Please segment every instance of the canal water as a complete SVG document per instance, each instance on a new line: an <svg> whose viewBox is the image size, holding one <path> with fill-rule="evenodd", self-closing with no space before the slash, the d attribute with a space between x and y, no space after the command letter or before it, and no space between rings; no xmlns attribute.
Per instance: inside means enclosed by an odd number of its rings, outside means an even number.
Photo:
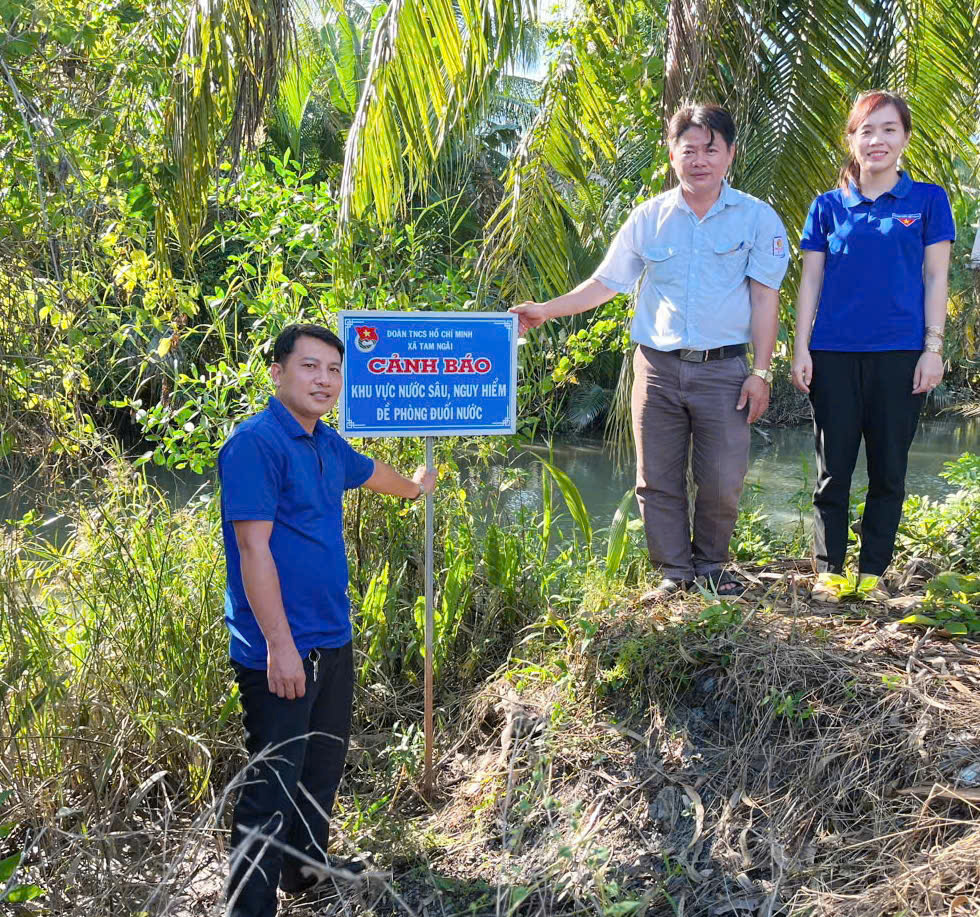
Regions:
<svg viewBox="0 0 980 917"><path fill-rule="evenodd" d="M801 502L807 509L815 475L812 434L807 427L765 428L764 435L753 435L750 467L743 496L743 505L753 505L764 511L772 528L788 529L798 523ZM553 448L553 463L568 474L579 489L597 530L608 525L625 492L633 487L633 467L617 468L601 440L585 440L574 443L556 443ZM944 464L967 451L980 453L980 418L923 419L910 452L907 493L941 498L955 489L940 476ZM514 450L505 463L489 468L472 469L465 475L475 491L478 479L483 485L488 481L503 488L496 506L511 519L519 507L541 509L541 466L538 459L549 457L546 446ZM148 476L180 505L211 484L212 476L170 472L148 465ZM36 495L25 491L12 496L5 480L0 477L0 520L19 517ZM861 489L867 486L863 446L854 477L854 488ZM516 481L507 468L521 469Z"/></svg>
<svg viewBox="0 0 980 917"><path fill-rule="evenodd" d="M764 511L774 529L789 529L798 523L801 502L807 517L815 478L815 465L812 430L808 427L766 428L763 435L753 435L749 470L742 499L743 506L753 505ZM930 418L921 421L909 458L906 493L941 498L956 489L940 476L944 464L967 452L980 452L980 418L947 420ZM579 490L597 529L608 525L625 492L634 486L634 467L616 468L601 440L556 444L553 451L553 463L568 474ZM504 494L503 506L515 509L520 505L538 509L541 504L541 467L535 459L548 457L548 449L536 447L514 458L513 464L527 469L526 482ZM852 485L855 494L867 487L867 477L864 450L862 445ZM506 476L498 472L501 483Z"/></svg>

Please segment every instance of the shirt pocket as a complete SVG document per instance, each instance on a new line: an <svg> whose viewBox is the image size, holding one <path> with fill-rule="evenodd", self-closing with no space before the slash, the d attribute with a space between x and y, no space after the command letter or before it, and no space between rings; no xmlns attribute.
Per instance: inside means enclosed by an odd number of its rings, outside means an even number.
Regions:
<svg viewBox="0 0 980 917"><path fill-rule="evenodd" d="M683 259L680 255L680 248L676 246L648 246L640 252L645 263L648 277L652 277L656 286L673 285L680 283L683 278Z"/></svg>
<svg viewBox="0 0 980 917"><path fill-rule="evenodd" d="M744 281L750 252L753 244L751 239L747 238L742 233L719 239L713 246L713 258L706 277L706 287L714 294L725 295Z"/></svg>

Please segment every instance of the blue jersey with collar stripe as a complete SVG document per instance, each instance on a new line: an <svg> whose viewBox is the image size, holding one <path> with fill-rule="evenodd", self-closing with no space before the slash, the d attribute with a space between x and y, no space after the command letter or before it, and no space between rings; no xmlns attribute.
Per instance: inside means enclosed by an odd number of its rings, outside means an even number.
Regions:
<svg viewBox="0 0 980 917"><path fill-rule="evenodd" d="M852 183L847 191L838 189L819 195L811 206L802 235L800 249L826 253L823 283L810 343L810 350L861 352L922 349L924 332L924 291L923 268L926 246L955 239L955 227L946 191L937 185L914 181L903 171L896 185L873 201L863 196Z"/></svg>
<svg viewBox="0 0 980 917"><path fill-rule="evenodd" d="M241 562L233 522L251 520L273 522L269 545L277 569L285 614L298 651L304 656L313 648L335 648L345 645L352 637L347 591L348 571L342 525L342 499L344 490L361 486L374 472L373 460L355 451L342 437L319 420L310 435L276 397L270 398L266 409L238 425L219 452L218 467L221 484L221 515L227 565L225 616L230 635L230 657L245 667L262 670L267 664L267 645L248 602L241 577Z"/></svg>

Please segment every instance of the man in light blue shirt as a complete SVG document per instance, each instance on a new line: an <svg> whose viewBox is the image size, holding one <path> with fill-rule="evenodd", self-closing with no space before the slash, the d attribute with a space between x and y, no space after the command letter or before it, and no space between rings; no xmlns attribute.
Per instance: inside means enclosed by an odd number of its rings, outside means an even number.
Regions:
<svg viewBox="0 0 980 917"><path fill-rule="evenodd" d="M739 595L745 587L724 568L748 461L750 427L768 408L771 355L778 331L778 291L788 264L786 233L780 218L768 204L731 188L724 178L735 156L735 126L730 114L717 105L688 105L673 115L668 130L670 158L679 186L635 207L617 234L607 254L591 278L568 293L544 303L524 303L515 307L523 332L555 317L580 313L604 303L617 294L637 290L631 336L636 345L632 406L637 458L637 496L652 562L663 572L663 580L650 598L658 598L688 587L700 576L721 595ZM692 466L697 490L692 534L686 488L689 444L693 444ZM751 371L745 356L751 340L753 361Z"/></svg>

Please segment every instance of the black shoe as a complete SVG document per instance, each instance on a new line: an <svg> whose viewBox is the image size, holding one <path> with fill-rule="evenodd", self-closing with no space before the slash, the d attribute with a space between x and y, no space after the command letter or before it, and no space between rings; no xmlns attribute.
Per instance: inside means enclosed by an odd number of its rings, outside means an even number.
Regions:
<svg viewBox="0 0 980 917"><path fill-rule="evenodd" d="M748 589L748 585L729 570L722 570L706 575L703 579L705 589L722 599L741 597Z"/></svg>

